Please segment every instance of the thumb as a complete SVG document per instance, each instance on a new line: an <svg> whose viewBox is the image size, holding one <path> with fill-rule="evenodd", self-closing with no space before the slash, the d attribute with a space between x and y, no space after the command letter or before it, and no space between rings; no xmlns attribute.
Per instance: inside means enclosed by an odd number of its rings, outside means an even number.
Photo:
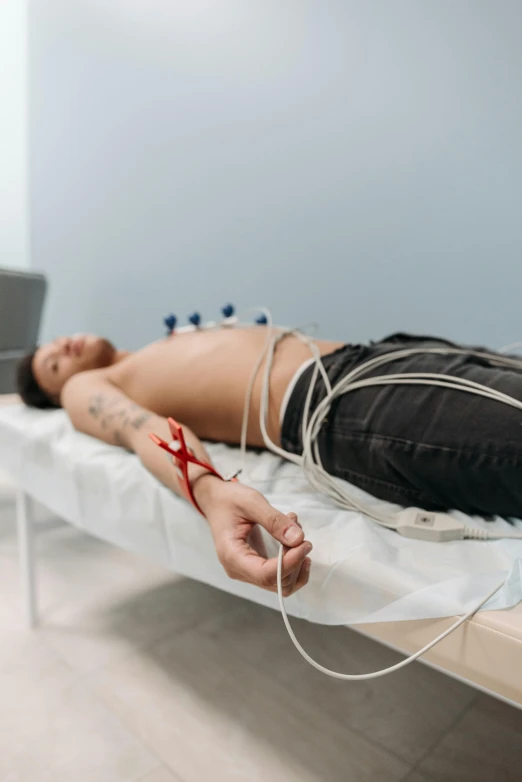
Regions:
<svg viewBox="0 0 522 782"><path fill-rule="evenodd" d="M291 513L285 514L272 507L264 497L260 495L252 514L253 520L262 526L277 540L287 546L294 547L303 542L304 538L304 533L298 521L295 513Z"/></svg>

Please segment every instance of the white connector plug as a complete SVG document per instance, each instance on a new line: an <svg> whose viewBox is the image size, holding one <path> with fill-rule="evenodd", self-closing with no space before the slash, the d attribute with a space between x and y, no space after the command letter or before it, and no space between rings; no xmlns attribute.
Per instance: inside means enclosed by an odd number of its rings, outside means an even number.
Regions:
<svg viewBox="0 0 522 782"><path fill-rule="evenodd" d="M464 539L466 527L463 523L446 514L426 511L413 507L401 511L394 519L396 526L396 531L407 537L430 541L439 542Z"/></svg>
<svg viewBox="0 0 522 782"><path fill-rule="evenodd" d="M392 527L403 536L435 542L442 542L464 539L482 541L488 541L504 539L522 539L522 532L517 529L510 531L496 531L478 527L468 526L446 514L427 511L412 507L402 511L393 518Z"/></svg>

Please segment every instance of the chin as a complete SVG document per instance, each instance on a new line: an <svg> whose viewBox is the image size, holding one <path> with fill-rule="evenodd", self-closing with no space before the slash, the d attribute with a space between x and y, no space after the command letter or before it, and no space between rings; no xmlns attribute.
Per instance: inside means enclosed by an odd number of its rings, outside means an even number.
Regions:
<svg viewBox="0 0 522 782"><path fill-rule="evenodd" d="M92 360L93 368L103 368L109 366L113 362L116 350L112 343L108 340L96 336L93 340L93 355Z"/></svg>

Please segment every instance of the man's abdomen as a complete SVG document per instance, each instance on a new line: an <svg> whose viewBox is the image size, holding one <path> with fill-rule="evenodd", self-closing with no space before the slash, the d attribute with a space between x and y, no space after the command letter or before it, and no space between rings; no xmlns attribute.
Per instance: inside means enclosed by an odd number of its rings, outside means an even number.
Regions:
<svg viewBox="0 0 522 782"><path fill-rule="evenodd" d="M128 361L122 362L116 382L134 401L162 416L172 416L192 429L199 438L239 444L246 392L255 366L262 352L267 336L266 327L247 329L226 329L178 334L153 344L133 355ZM270 380L269 412L267 429L271 439L278 443L280 438L279 412L286 388L295 372L311 355L309 348L298 338L289 335L277 345ZM250 410L247 441L249 445L264 447L259 423L260 402L265 362L262 363L254 385ZM315 341L322 355L333 350L341 343Z"/></svg>

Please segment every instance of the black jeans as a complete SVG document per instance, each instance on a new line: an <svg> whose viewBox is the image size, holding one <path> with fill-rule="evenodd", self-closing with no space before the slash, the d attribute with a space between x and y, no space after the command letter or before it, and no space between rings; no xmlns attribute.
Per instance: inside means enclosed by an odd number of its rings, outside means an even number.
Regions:
<svg viewBox="0 0 522 782"><path fill-rule="evenodd" d="M429 510L457 509L469 514L522 517L522 411L497 401L452 389L419 385L390 385L358 389L336 399L318 437L319 449L324 468L331 474L344 479L381 499L406 506L416 505ZM370 371L364 377L395 373L426 372L459 376L499 390L522 401L522 358L519 369L493 366L486 356L421 354L396 360ZM406 348L449 346L466 347L440 339L398 333L370 345L346 345L321 359L332 386L360 363L379 355ZM302 453L301 418L313 370L313 364L300 377L289 400L282 428L282 446L290 452ZM319 374L312 401L312 410L325 395L324 383ZM464 348L489 352L484 348Z"/></svg>

